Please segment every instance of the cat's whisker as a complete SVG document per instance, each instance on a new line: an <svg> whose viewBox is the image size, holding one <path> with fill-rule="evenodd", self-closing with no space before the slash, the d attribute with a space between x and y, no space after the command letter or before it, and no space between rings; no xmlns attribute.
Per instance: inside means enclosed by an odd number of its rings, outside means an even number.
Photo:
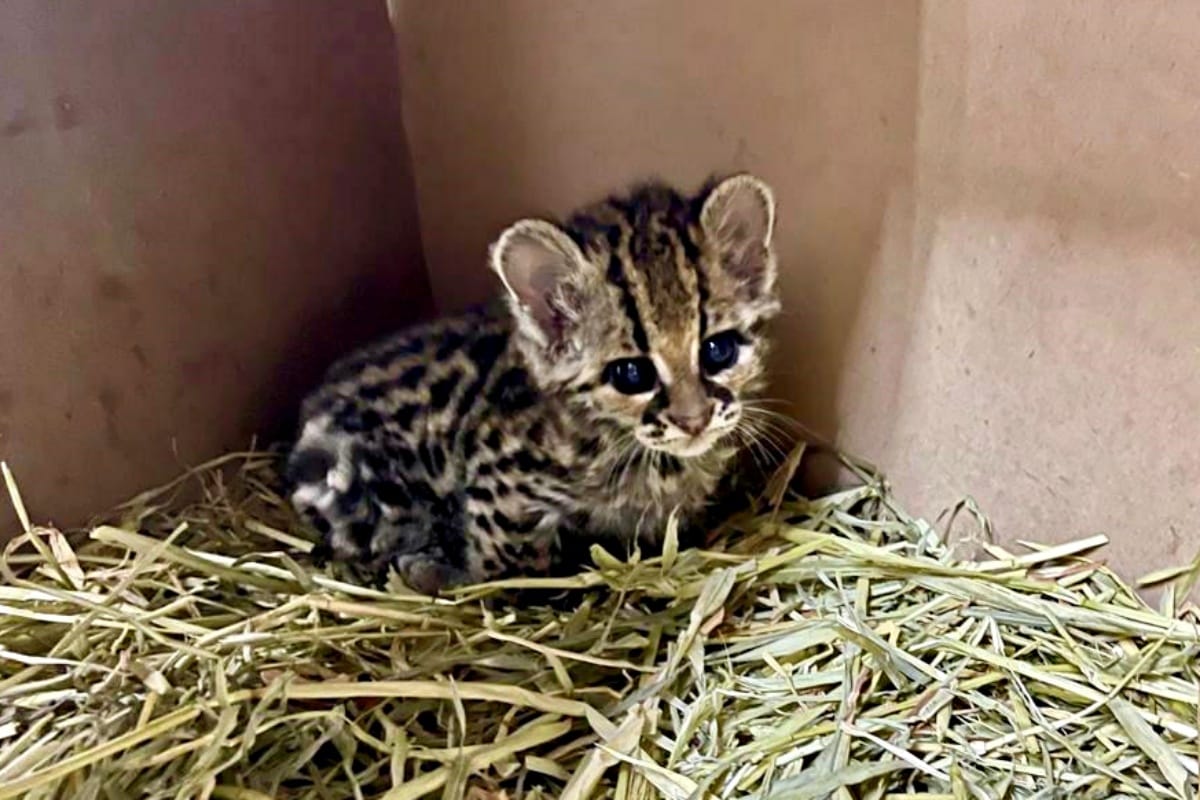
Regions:
<svg viewBox="0 0 1200 800"><path fill-rule="evenodd" d="M739 448L749 454L757 467L763 468L763 456L753 438L747 436L743 430L739 429L733 429L732 434L737 441Z"/></svg>
<svg viewBox="0 0 1200 800"><path fill-rule="evenodd" d="M751 419L747 419L744 426L748 432L763 449L771 453L774 459L781 462L786 459L794 447L794 441L764 427Z"/></svg>
<svg viewBox="0 0 1200 800"><path fill-rule="evenodd" d="M748 429L769 442L776 447L784 450L789 449L793 442L794 437L790 436L788 432L780 430L772 425L770 420L759 419L751 415L745 415L741 422Z"/></svg>
<svg viewBox="0 0 1200 800"><path fill-rule="evenodd" d="M753 458L757 466L763 469L768 469L772 460L771 456L750 428L739 425L732 430L734 434Z"/></svg>
<svg viewBox="0 0 1200 800"><path fill-rule="evenodd" d="M743 413L748 413L761 418L771 419L788 428L802 428L801 423L793 417L752 402L743 403Z"/></svg>
<svg viewBox="0 0 1200 800"><path fill-rule="evenodd" d="M756 399L752 401L743 402L743 411L752 409L754 414L761 417L770 417L786 429L810 442L831 446L830 438L800 421L794 417L761 407L761 404L766 401ZM768 401L781 404L784 401Z"/></svg>
<svg viewBox="0 0 1200 800"><path fill-rule="evenodd" d="M758 409L745 409L742 417L765 433L769 432L772 438L789 446L793 446L795 442L804 432L799 426L786 426L787 418L774 416L769 414L762 414Z"/></svg>
<svg viewBox="0 0 1200 800"><path fill-rule="evenodd" d="M611 489L621 485L630 463L635 459L642 446L632 434L626 434L621 441L620 449L609 470L608 478L605 483L606 488Z"/></svg>
<svg viewBox="0 0 1200 800"><path fill-rule="evenodd" d="M764 397L752 398L743 401L743 406L762 407L762 406L775 405L790 407L795 407L796 404L792 401L780 398Z"/></svg>

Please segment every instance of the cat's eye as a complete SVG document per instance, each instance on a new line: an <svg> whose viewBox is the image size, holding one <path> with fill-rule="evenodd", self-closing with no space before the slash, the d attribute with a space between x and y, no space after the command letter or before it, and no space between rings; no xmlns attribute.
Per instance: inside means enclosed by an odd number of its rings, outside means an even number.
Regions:
<svg viewBox="0 0 1200 800"><path fill-rule="evenodd" d="M604 380L621 393L631 395L644 393L652 390L656 387L658 380L656 369L648 357L621 359L609 363L605 369Z"/></svg>
<svg viewBox="0 0 1200 800"><path fill-rule="evenodd" d="M744 340L738 332L730 330L715 334L704 340L701 346L700 359L702 367L707 374L714 375L730 367L736 362L739 346Z"/></svg>

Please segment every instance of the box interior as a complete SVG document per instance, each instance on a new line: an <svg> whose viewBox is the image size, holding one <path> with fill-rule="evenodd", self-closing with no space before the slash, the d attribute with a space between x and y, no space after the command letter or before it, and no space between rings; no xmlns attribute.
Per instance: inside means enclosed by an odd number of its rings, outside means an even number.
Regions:
<svg viewBox="0 0 1200 800"><path fill-rule="evenodd" d="M785 314L776 330L775 393L805 427L884 468L911 511L930 517L968 493L993 517L999 539L1053 542L1102 531L1112 538L1108 559L1125 575L1191 560L1200 494L1200 326L1196 236L1200 223L1200 50L1200 6L1167 0L1070 2L726 2L682 0L622 4L619 14L577 0L464 3L265 0L254 4L112 0L99 6L12 0L0 7L0 338L0 446L35 517L69 525L204 458L286 430L293 403L332 356L380 332L479 300L495 289L484 262L487 244L506 224L525 215L556 214L650 174L693 187L710 174L750 169L776 187Z"/></svg>

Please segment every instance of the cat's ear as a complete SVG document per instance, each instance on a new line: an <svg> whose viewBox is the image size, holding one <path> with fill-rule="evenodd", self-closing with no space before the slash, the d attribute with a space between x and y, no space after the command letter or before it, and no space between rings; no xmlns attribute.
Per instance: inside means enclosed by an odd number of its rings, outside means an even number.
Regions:
<svg viewBox="0 0 1200 800"><path fill-rule="evenodd" d="M523 330L546 346L562 345L583 313L582 286L587 266L583 253L571 238L557 226L542 220L521 220L506 230L493 245L490 252L491 267L500 277L508 293L509 303Z"/></svg>
<svg viewBox="0 0 1200 800"><path fill-rule="evenodd" d="M776 267L772 244L775 219L775 204L773 192L767 184L754 176L741 174L726 179L715 186L707 195L700 212L700 223L706 237L717 253L721 269L742 294L750 296L768 295L774 287Z"/></svg>

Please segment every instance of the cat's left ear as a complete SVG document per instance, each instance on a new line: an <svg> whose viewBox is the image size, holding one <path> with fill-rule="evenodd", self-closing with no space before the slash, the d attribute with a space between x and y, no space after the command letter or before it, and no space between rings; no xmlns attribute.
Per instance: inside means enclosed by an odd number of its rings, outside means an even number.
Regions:
<svg viewBox="0 0 1200 800"><path fill-rule="evenodd" d="M776 274L776 264L772 244L775 219L775 205L774 194L768 185L752 175L740 174L726 179L715 186L704 200L700 214L700 223L709 242L713 245L720 260L720 268L746 299L764 297L773 291Z"/></svg>
<svg viewBox="0 0 1200 800"><path fill-rule="evenodd" d="M552 223L540 220L523 220L511 226L497 239L490 251L491 268L498 274L507 290L509 305L523 332L543 346L553 349L565 343L583 314L583 285L588 265L580 249L566 233Z"/></svg>

